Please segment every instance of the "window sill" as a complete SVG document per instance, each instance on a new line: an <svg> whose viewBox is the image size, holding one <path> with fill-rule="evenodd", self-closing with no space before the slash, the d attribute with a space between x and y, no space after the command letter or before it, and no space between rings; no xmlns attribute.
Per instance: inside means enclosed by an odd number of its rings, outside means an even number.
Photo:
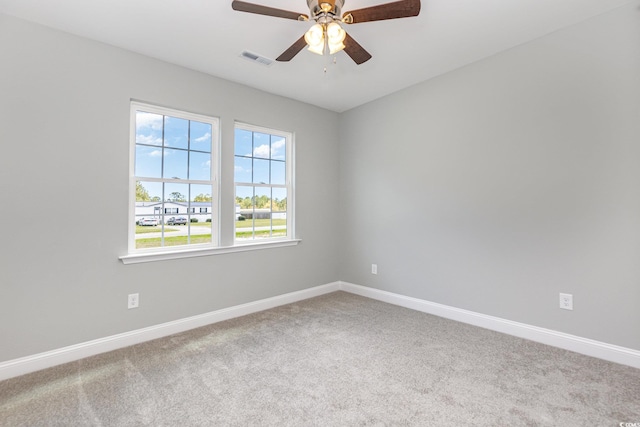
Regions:
<svg viewBox="0 0 640 427"><path fill-rule="evenodd" d="M201 249L203 248L194 249L174 250L170 252L163 252L141 253L130 254L119 257L123 264L132 264L158 261L217 255L230 253L243 252L282 247L294 246L301 242L300 238L291 240L285 240L264 242L240 244L233 246Z"/></svg>

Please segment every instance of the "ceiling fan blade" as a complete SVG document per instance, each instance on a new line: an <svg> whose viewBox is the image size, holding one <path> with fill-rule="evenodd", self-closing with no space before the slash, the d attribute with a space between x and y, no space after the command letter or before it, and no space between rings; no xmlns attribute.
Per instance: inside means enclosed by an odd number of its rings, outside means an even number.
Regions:
<svg viewBox="0 0 640 427"><path fill-rule="evenodd" d="M347 33L344 42L345 46L344 51L352 58L355 63L359 65L369 60L372 56L358 43Z"/></svg>
<svg viewBox="0 0 640 427"><path fill-rule="evenodd" d="M307 15L302 14L290 11L278 9L260 5L237 0L232 1L232 8L233 10L257 14L283 18L297 20L302 16L304 20L309 19Z"/></svg>
<svg viewBox="0 0 640 427"><path fill-rule="evenodd" d="M392 19L410 17L419 15L421 7L420 0L403 0L398 1L346 12L343 16L345 17L350 14L353 18L353 23L357 23Z"/></svg>
<svg viewBox="0 0 640 427"><path fill-rule="evenodd" d="M289 61L295 57L307 44L303 36L295 42L286 50L278 57L277 56L276 61L285 62Z"/></svg>

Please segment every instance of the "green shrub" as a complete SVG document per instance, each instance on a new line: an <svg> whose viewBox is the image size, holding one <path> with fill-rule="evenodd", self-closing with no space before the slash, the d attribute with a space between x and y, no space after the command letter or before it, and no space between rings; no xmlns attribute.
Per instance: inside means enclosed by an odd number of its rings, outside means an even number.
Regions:
<svg viewBox="0 0 640 427"><path fill-rule="evenodd" d="M200 221L196 218L191 218L190 221L192 223L197 223Z"/></svg>

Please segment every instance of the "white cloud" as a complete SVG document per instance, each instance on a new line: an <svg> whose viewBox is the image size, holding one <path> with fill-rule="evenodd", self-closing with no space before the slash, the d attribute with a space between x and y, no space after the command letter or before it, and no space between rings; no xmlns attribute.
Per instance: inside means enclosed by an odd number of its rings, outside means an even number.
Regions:
<svg viewBox="0 0 640 427"><path fill-rule="evenodd" d="M195 142L203 142L210 141L211 137L211 133L207 133L201 137L195 139Z"/></svg>
<svg viewBox="0 0 640 427"><path fill-rule="evenodd" d="M162 154L162 150L154 150L149 153L150 158L151 157L160 157L164 154Z"/></svg>
<svg viewBox="0 0 640 427"><path fill-rule="evenodd" d="M148 135L136 134L136 143L141 144L152 145L161 146L162 144L162 138L156 136L150 135Z"/></svg>
<svg viewBox="0 0 640 427"><path fill-rule="evenodd" d="M286 144L286 140L284 138L272 143L272 147L271 156L273 158L283 158L285 157L284 153L280 154L278 150L284 149Z"/></svg>
<svg viewBox="0 0 640 427"><path fill-rule="evenodd" d="M253 155L255 157L257 157L268 158L270 153L269 150L269 146L268 144L264 144L254 148Z"/></svg>
<svg viewBox="0 0 640 427"><path fill-rule="evenodd" d="M279 151L286 147L286 139L283 138L272 143L271 146L271 151L268 144L264 144L254 148L253 155L254 157L269 158L284 158L284 153L279 153Z"/></svg>
<svg viewBox="0 0 640 427"><path fill-rule="evenodd" d="M162 130L163 122L163 116L156 114L144 112L137 112L136 117L136 125L137 129L144 128L150 128L154 130Z"/></svg>

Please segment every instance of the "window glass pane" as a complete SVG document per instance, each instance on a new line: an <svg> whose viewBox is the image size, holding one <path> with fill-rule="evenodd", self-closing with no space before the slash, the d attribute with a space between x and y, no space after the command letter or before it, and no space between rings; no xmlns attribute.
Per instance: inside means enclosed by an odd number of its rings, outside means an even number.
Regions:
<svg viewBox="0 0 640 427"><path fill-rule="evenodd" d="M253 164L253 182L256 183L268 184L270 179L269 174L269 166L270 160L254 159Z"/></svg>
<svg viewBox="0 0 640 427"><path fill-rule="evenodd" d="M136 202L162 202L162 183L158 182L136 181Z"/></svg>
<svg viewBox="0 0 640 427"><path fill-rule="evenodd" d="M236 186L236 201L242 209L252 209L253 205L253 186Z"/></svg>
<svg viewBox="0 0 640 427"><path fill-rule="evenodd" d="M235 158L234 173L235 178L235 182L243 182L248 183L252 182L252 158L236 157Z"/></svg>
<svg viewBox="0 0 640 427"><path fill-rule="evenodd" d="M287 236L287 215L286 211L287 207L287 190L284 188L273 188L272 193L272 225L273 229L272 234L273 237L283 237Z"/></svg>
<svg viewBox="0 0 640 427"><path fill-rule="evenodd" d="M165 116L164 131L164 145L168 147L188 149L189 121L184 119L169 116Z"/></svg>
<svg viewBox="0 0 640 427"><path fill-rule="evenodd" d="M190 149L195 150L207 152L211 152L212 140L212 128L211 124L191 121L190 134L191 142Z"/></svg>
<svg viewBox="0 0 640 427"><path fill-rule="evenodd" d="M166 207L178 207L179 209L178 213L186 213L187 204L189 187L188 184L176 183L164 183L164 198ZM169 202L174 202L170 205Z"/></svg>
<svg viewBox="0 0 640 427"><path fill-rule="evenodd" d="M213 191L211 185L205 185L191 184L191 191L190 206L193 210L191 211L196 215L192 215L192 217L198 220L197 223L212 223L212 197Z"/></svg>
<svg viewBox="0 0 640 427"><path fill-rule="evenodd" d="M136 181L136 197L134 218L135 226L135 234L136 248L151 247L155 247L160 246L160 242L162 214L162 183L143 181Z"/></svg>
<svg viewBox="0 0 640 427"><path fill-rule="evenodd" d="M253 157L263 158L267 159L270 158L270 135L256 132L253 132Z"/></svg>
<svg viewBox="0 0 640 427"><path fill-rule="evenodd" d="M271 158L279 160L286 160L286 139L282 137L274 135L271 135Z"/></svg>
<svg viewBox="0 0 640 427"><path fill-rule="evenodd" d="M211 155L208 153L201 153L191 151L189 157L189 180L204 180L211 181Z"/></svg>
<svg viewBox="0 0 640 427"><path fill-rule="evenodd" d="M272 211L286 211L287 207L287 188L272 188Z"/></svg>
<svg viewBox="0 0 640 427"><path fill-rule="evenodd" d="M212 236L212 195L213 193L211 185L202 185L192 184L190 189L191 191L190 206L196 210L190 215L189 220L191 235L190 244L210 243Z"/></svg>
<svg viewBox="0 0 640 427"><path fill-rule="evenodd" d="M272 214L272 222L273 226L272 233L272 237L287 237L287 212L278 212Z"/></svg>
<svg viewBox="0 0 640 427"><path fill-rule="evenodd" d="M277 185L284 185L286 182L286 166L285 162L277 161L271 161L271 179L270 183Z"/></svg>
<svg viewBox="0 0 640 427"><path fill-rule="evenodd" d="M141 145L136 145L135 164L135 170L134 174L141 177L156 178L160 178L162 173L162 155L163 151L161 147L153 147Z"/></svg>
<svg viewBox="0 0 640 427"><path fill-rule="evenodd" d="M239 129L235 129L235 155L240 156L252 156L252 132L245 130Z"/></svg>
<svg viewBox="0 0 640 427"><path fill-rule="evenodd" d="M271 237L271 188L259 187L255 187L255 193L254 228L255 231L254 236L256 238L266 238Z"/></svg>
<svg viewBox="0 0 640 427"><path fill-rule="evenodd" d="M236 239L242 239L253 238L253 187L245 186L236 186L236 220L235 224L236 228Z"/></svg>
<svg viewBox="0 0 640 427"><path fill-rule="evenodd" d="M165 148L164 151L164 166L163 177L166 178L187 179L187 175L188 165L187 161L188 157L188 152L184 150L180 150Z"/></svg>
<svg viewBox="0 0 640 427"><path fill-rule="evenodd" d="M161 146L162 144L163 116L158 114L149 113L141 111L136 111L136 143L139 144Z"/></svg>

